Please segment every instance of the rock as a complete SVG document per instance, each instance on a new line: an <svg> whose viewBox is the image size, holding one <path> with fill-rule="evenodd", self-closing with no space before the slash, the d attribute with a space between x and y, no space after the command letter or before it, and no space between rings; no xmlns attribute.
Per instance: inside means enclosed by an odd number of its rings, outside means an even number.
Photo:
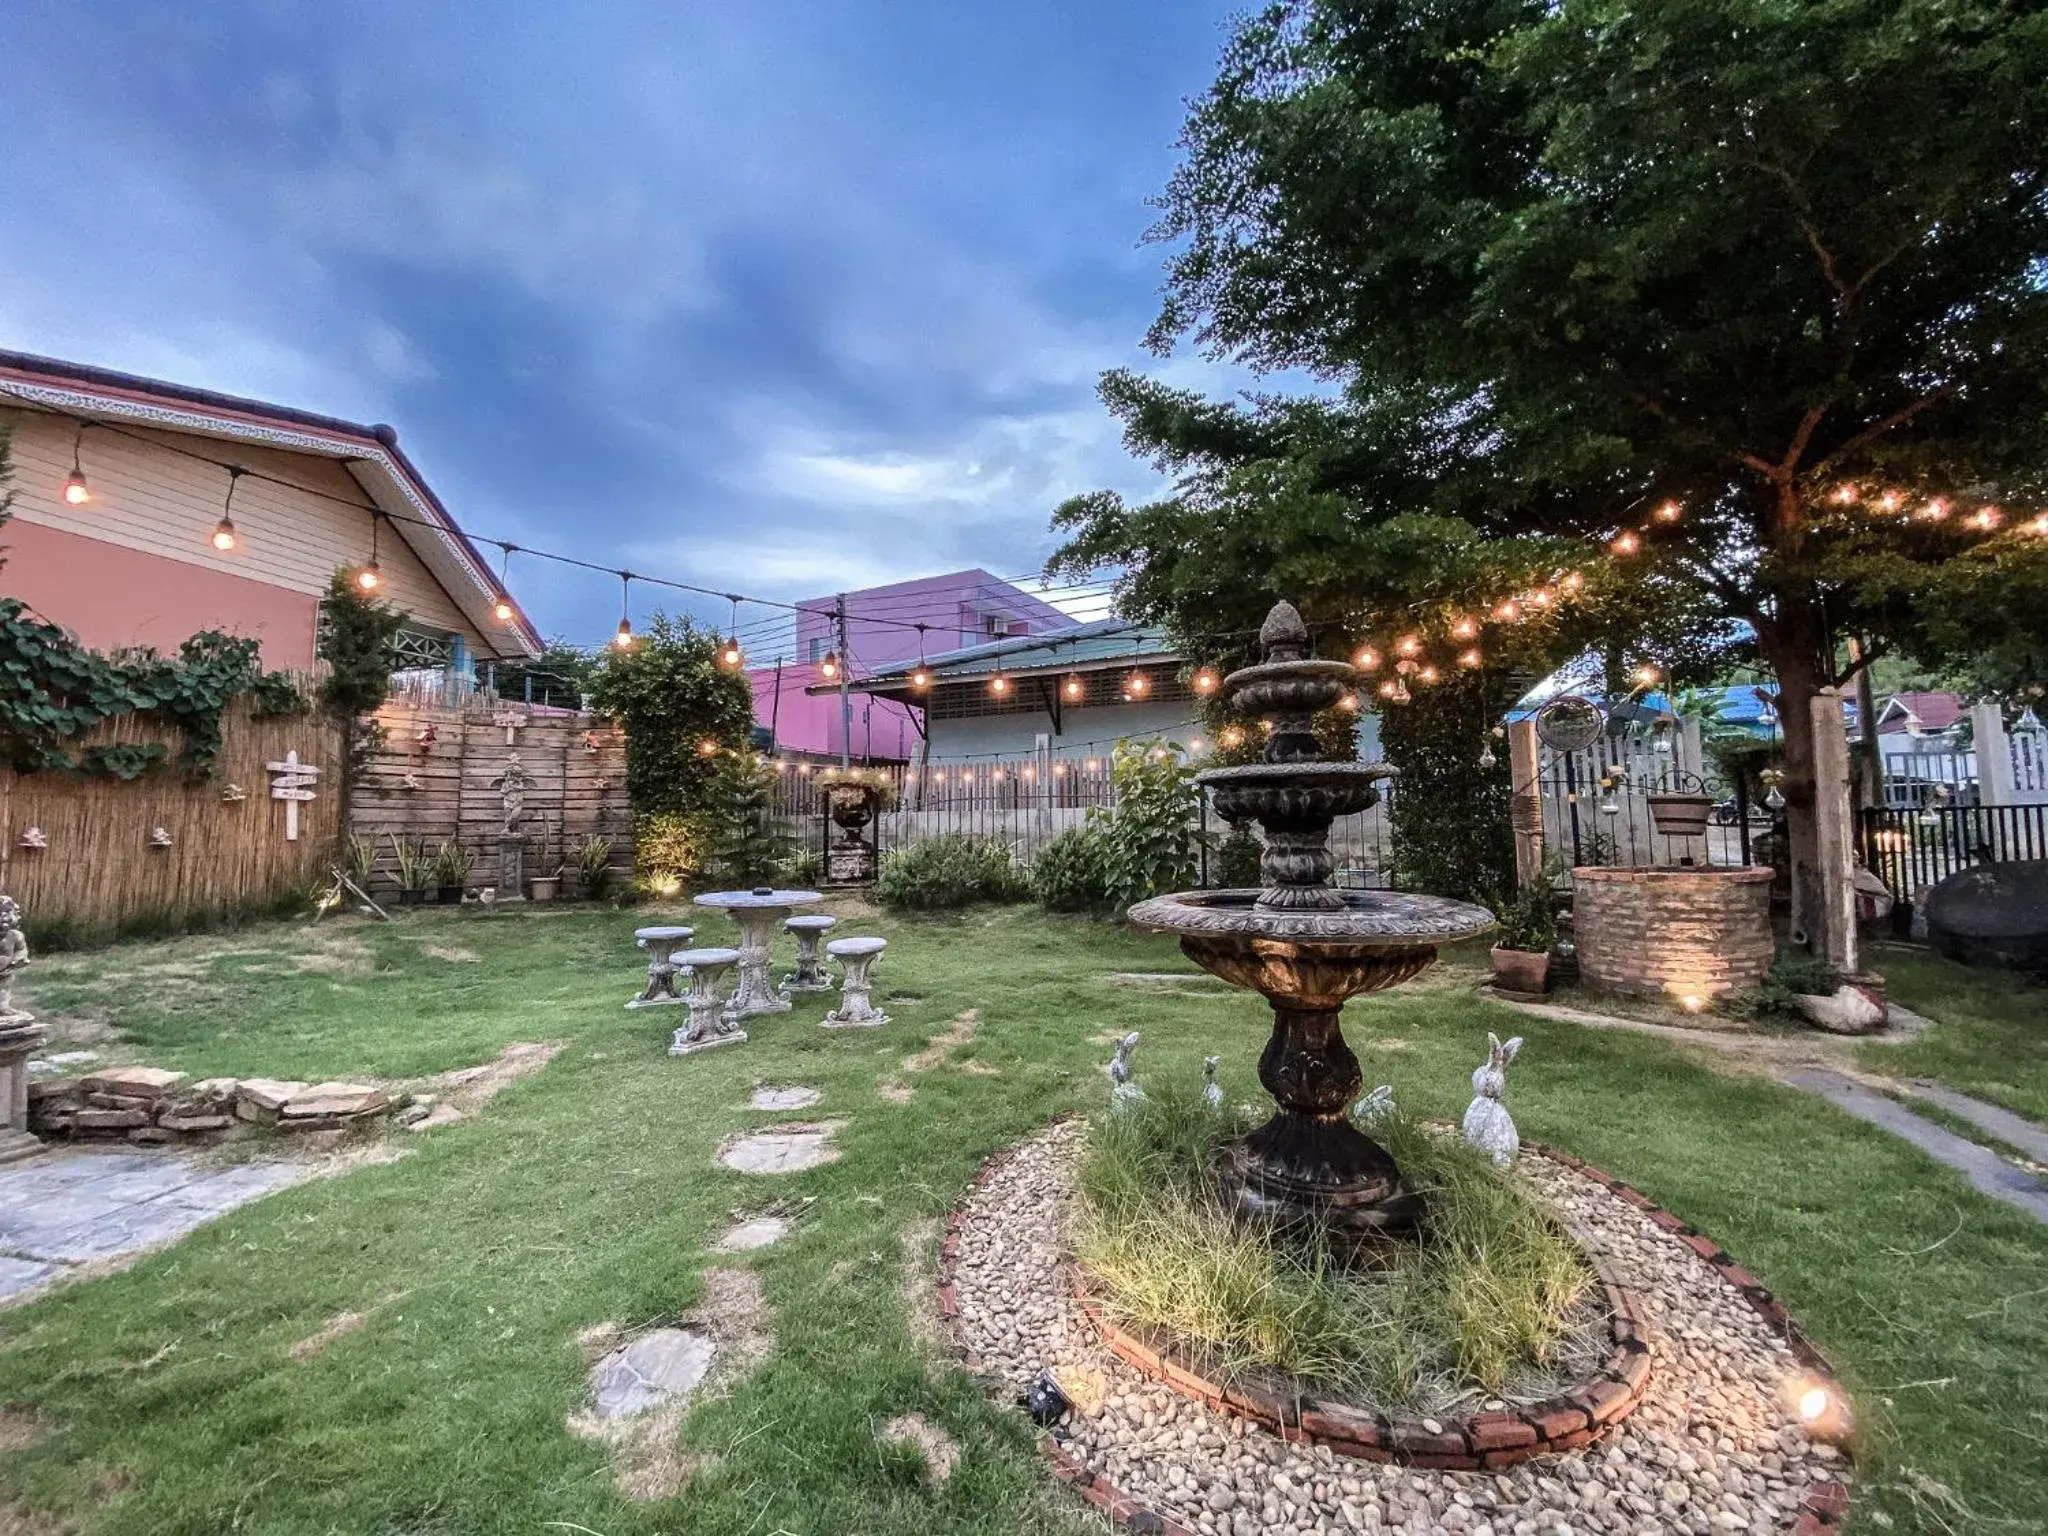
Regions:
<svg viewBox="0 0 2048 1536"><path fill-rule="evenodd" d="M416 1125L428 1119L433 1112L433 1105L425 1102L414 1102L398 1110L393 1117L393 1123L400 1127L408 1127Z"/></svg>
<svg viewBox="0 0 2048 1536"><path fill-rule="evenodd" d="M212 1132L228 1129L235 1123L233 1117L225 1114L185 1114L172 1111L165 1111L158 1114L156 1124L167 1132L184 1133Z"/></svg>
<svg viewBox="0 0 2048 1536"><path fill-rule="evenodd" d="M750 1097L749 1106L754 1109L771 1111L809 1107L819 1101L821 1094L818 1089L805 1086L785 1086L757 1088Z"/></svg>
<svg viewBox="0 0 2048 1536"><path fill-rule="evenodd" d="M275 1080L257 1078L243 1080L238 1084L235 1112L240 1119L262 1122L275 1121L288 1100L308 1087L304 1082Z"/></svg>
<svg viewBox="0 0 2048 1536"><path fill-rule="evenodd" d="M1938 952L1960 963L2013 969L2036 975L2048 975L2048 858L1978 865L1952 874L1934 887L1925 904L1929 941Z"/></svg>
<svg viewBox="0 0 2048 1536"><path fill-rule="evenodd" d="M722 1148L717 1155L720 1163L739 1171L758 1174L795 1172L835 1160L840 1155L832 1140L842 1122L826 1122L813 1125L792 1125L739 1137Z"/></svg>
<svg viewBox="0 0 2048 1536"><path fill-rule="evenodd" d="M78 1111L74 1118L74 1126L80 1131L108 1130L126 1130L146 1125L150 1117L146 1109L107 1109L89 1108Z"/></svg>
<svg viewBox="0 0 2048 1536"><path fill-rule="evenodd" d="M87 1093L104 1093L127 1099L157 1100L186 1080L186 1074L142 1066L108 1068L88 1075L82 1079L82 1086Z"/></svg>
<svg viewBox="0 0 2048 1536"><path fill-rule="evenodd" d="M1859 1035L1882 1031L1886 1021L1885 1010L1854 986L1844 984L1832 996L1796 995L1794 1001L1801 1014L1820 1029L1836 1034Z"/></svg>
<svg viewBox="0 0 2048 1536"><path fill-rule="evenodd" d="M168 1143L175 1139L174 1132L157 1125L145 1125L131 1129L126 1136L131 1143L157 1145Z"/></svg>
<svg viewBox="0 0 2048 1536"><path fill-rule="evenodd" d="M649 1333L607 1355L592 1367L590 1375L596 1417L609 1420L645 1412L695 1388L705 1377L718 1350L714 1340L703 1334L681 1329L660 1329Z"/></svg>
<svg viewBox="0 0 2048 1536"><path fill-rule="evenodd" d="M717 1251L726 1252L748 1251L771 1245L781 1239L789 1231L790 1223L786 1218L770 1215L753 1218L737 1224L717 1239L713 1246Z"/></svg>
<svg viewBox="0 0 2048 1536"><path fill-rule="evenodd" d="M389 1107L390 1099L384 1091L374 1087L328 1081L291 1095L283 1105L282 1118L287 1122L303 1118L316 1118L345 1120L378 1113Z"/></svg>
<svg viewBox="0 0 2048 1536"><path fill-rule="evenodd" d="M434 1107L426 1117L410 1124L408 1128L416 1132L421 1132L456 1123L464 1118L463 1112L453 1104L441 1104Z"/></svg>
<svg viewBox="0 0 2048 1536"><path fill-rule="evenodd" d="M27 1099L31 1105L48 1100L76 1100L82 1098L82 1080L75 1077L47 1077L43 1078L31 1078L27 1085Z"/></svg>

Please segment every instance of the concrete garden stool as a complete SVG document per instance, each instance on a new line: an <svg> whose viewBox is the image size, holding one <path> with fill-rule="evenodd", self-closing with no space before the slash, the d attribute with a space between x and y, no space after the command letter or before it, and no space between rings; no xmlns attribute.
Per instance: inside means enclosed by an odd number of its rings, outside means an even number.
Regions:
<svg viewBox="0 0 2048 1536"><path fill-rule="evenodd" d="M819 963L818 942L839 922L836 917L821 915L800 915L788 918L783 927L797 939L797 970L780 984L782 993L830 991L833 983L828 973Z"/></svg>
<svg viewBox="0 0 2048 1536"><path fill-rule="evenodd" d="M724 1017L719 990L721 979L741 958L738 950L718 948L680 950L668 956L670 965L687 973L690 983L687 1001L689 1021L676 1031L669 1052L673 1055L683 1055L723 1045L746 1042L749 1035Z"/></svg>
<svg viewBox="0 0 2048 1536"><path fill-rule="evenodd" d="M676 984L676 970L669 953L676 946L687 943L694 936L694 928L686 926L652 926L635 929L636 945L649 954L648 980L644 990L624 1006L629 1009L683 1002Z"/></svg>
<svg viewBox="0 0 2048 1536"><path fill-rule="evenodd" d="M877 1026L889 1022L888 1017L870 1006L869 969L886 947L886 940L872 936L828 941L826 948L829 956L841 962L843 971L840 1006L825 1017L823 1024L827 1027Z"/></svg>

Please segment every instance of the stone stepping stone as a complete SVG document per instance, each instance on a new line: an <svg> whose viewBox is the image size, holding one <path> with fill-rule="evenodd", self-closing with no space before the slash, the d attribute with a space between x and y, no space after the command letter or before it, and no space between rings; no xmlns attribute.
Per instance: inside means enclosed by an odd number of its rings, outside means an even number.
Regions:
<svg viewBox="0 0 2048 1536"><path fill-rule="evenodd" d="M590 1377L596 1418L609 1421L646 1412L695 1389L705 1379L717 1351L716 1341L706 1335L683 1329L660 1329L649 1333L606 1355L591 1368Z"/></svg>
<svg viewBox="0 0 2048 1536"><path fill-rule="evenodd" d="M818 1102L822 1095L818 1089L802 1086L782 1086L757 1088L750 1097L750 1107L756 1110L784 1110L808 1107Z"/></svg>
<svg viewBox="0 0 2048 1536"><path fill-rule="evenodd" d="M740 1223L723 1234L713 1245L716 1251L725 1252L749 1251L772 1245L788 1233L791 1224L788 1219L777 1216L760 1216Z"/></svg>
<svg viewBox="0 0 2048 1536"><path fill-rule="evenodd" d="M718 1152L718 1161L734 1170L757 1174L776 1174L800 1171L836 1160L840 1153L832 1143L841 1122L830 1122L818 1124L785 1126L745 1135L731 1141Z"/></svg>

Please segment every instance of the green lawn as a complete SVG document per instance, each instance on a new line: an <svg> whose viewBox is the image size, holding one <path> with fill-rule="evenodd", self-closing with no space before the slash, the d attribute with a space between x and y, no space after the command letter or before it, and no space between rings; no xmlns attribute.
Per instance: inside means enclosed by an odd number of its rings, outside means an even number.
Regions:
<svg viewBox="0 0 2048 1536"><path fill-rule="evenodd" d="M0 1313L0 1403L35 1414L48 1437L0 1458L0 1530L14 1513L30 1532L463 1536L473 1532L698 1533L967 1533L1098 1529L1043 1477L1022 1418L920 1346L905 1307L918 1247L985 1155L1069 1108L1101 1102L1105 1032L1140 1029L1139 1075L1198 1076L1203 1053L1221 1052L1226 1087L1249 1094L1266 1011L1254 998L1168 994L1107 984L1109 972L1185 969L1170 941L1014 909L947 922L858 917L892 941L876 977L896 1022L879 1032L818 1030L823 999L757 1024L750 1044L678 1061L664 1055L674 1011L624 1012L639 978L628 913L440 914L325 931L328 959L302 961L303 929L280 927L37 963L25 1000L128 1035L147 1059L206 1073L401 1076L486 1059L508 1040L571 1039L571 1048L464 1124L400 1143L410 1155L263 1199L133 1268ZM1451 976L1354 1004L1348 1017L1370 1081L1391 1081L1412 1113L1457 1114L1489 1028L1527 1036L1508 1094L1524 1133L1593 1158L1714 1234L1779 1292L1851 1382L1867 1429L1857 1528L1950 1533L2048 1530L2048 1231L1864 1125L1767 1081L1722 1076L1651 1038L1512 1015ZM602 1449L565 1432L582 1387L579 1328L661 1322L694 1304L713 1263L756 1267L776 1319L773 1357L683 1422L682 1442L705 1460L681 1499L635 1504L615 1491ZM749 1179L713 1164L719 1138L745 1123L826 1116L846 1120L838 1163L780 1180ZM962 1441L961 1470L936 1489L875 1448L875 1426L917 1410ZM817 1198L790 1238L750 1256L713 1256L704 1246L733 1216L782 1195ZM762 1082L807 1082L826 1092L816 1109L776 1118L742 1108ZM971 1037L920 1072L904 1062L967 1009L979 1010ZM289 1349L345 1310L369 1320L306 1361Z"/></svg>
<svg viewBox="0 0 2048 1536"><path fill-rule="evenodd" d="M1887 978L1888 995L1913 1010L1939 1020L1941 1026L1906 1044L1864 1046L1862 1060L1867 1069L1897 1077L1925 1076L2023 1114L2040 1124L2048 1124L2048 989L2027 986L2009 973L1962 966L1922 949L1887 944L1871 949L1868 963Z"/></svg>

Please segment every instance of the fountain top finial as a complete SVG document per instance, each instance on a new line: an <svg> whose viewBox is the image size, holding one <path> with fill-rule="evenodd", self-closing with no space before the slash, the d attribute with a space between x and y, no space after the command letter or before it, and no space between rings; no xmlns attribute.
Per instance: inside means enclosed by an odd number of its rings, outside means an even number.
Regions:
<svg viewBox="0 0 2048 1536"><path fill-rule="evenodd" d="M1281 600L1270 609L1259 632L1259 638L1266 661L1284 661L1300 659L1308 649L1309 633L1299 612L1291 602Z"/></svg>

